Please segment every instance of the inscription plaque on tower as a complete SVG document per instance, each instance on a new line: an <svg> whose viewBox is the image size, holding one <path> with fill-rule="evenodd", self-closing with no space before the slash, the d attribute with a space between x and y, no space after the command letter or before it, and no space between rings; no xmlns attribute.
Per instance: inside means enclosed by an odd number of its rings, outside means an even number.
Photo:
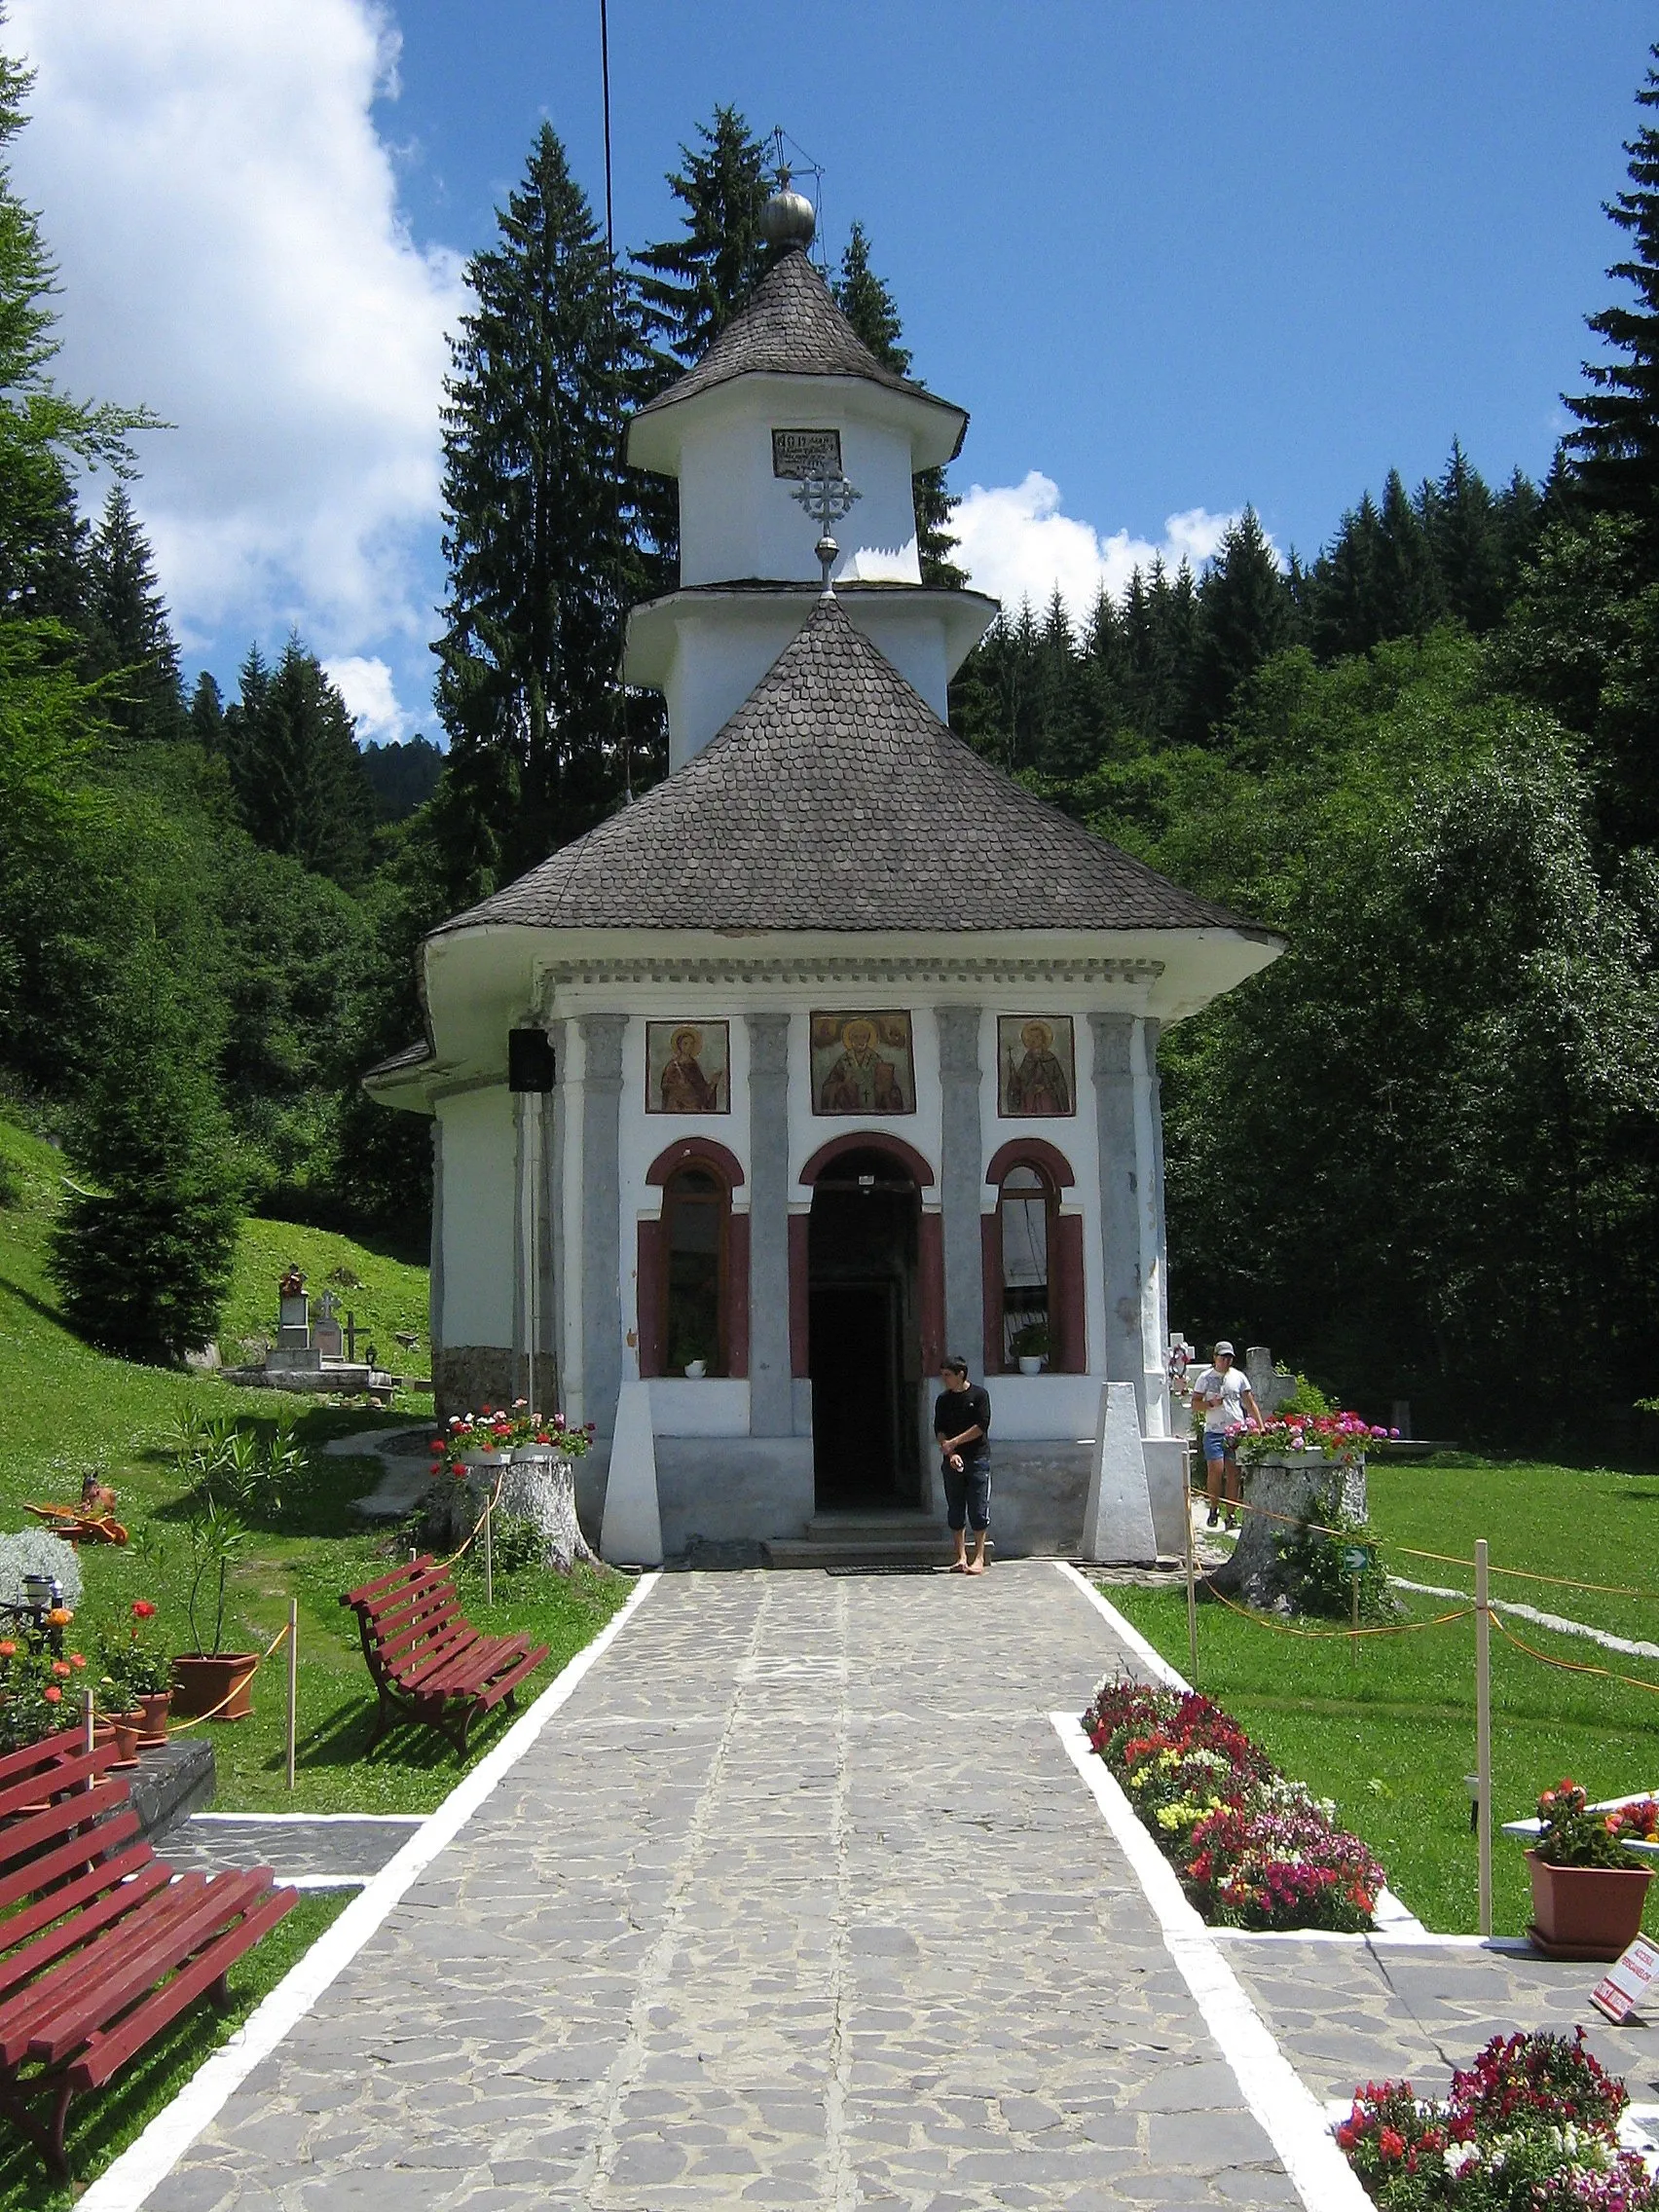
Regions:
<svg viewBox="0 0 1659 2212"><path fill-rule="evenodd" d="M775 428L771 430L774 477L782 479L804 481L817 477L839 477L842 471L839 430L832 428Z"/></svg>

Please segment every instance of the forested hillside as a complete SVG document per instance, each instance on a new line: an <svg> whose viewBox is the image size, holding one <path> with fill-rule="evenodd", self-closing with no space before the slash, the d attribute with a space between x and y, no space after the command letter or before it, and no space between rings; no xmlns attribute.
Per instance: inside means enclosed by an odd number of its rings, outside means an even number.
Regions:
<svg viewBox="0 0 1659 2212"><path fill-rule="evenodd" d="M1272 545L1247 510L1201 575L1155 568L1074 624L1062 604L1008 609L954 684L952 718L969 742L1102 833L1286 936L1290 949L1266 975L1162 1043L1175 1322L1271 1344L1368 1405L1410 1395L1422 1421L1471 1435L1582 1430L1585 1410L1659 1388L1654 1246L1659 1179L1654 732L1659 687L1659 138L1642 122L1619 204L1619 302L1591 315L1599 348L1547 484L1477 468L1456 441L1433 481L1365 490L1309 558ZM617 681L625 609L676 577L673 489L623 464L627 413L691 364L765 272L766 152L734 109L718 109L670 174L677 229L615 265L555 132L542 127L489 245L474 256L442 413L447 596L434 617L435 709L443 740L363 750L318 658L299 637L188 685L130 493L144 394L88 402L55 386L49 230L0 178L0 1093L71 1160L61 1263L72 1303L75 1241L202 1276L190 1310L152 1316L151 1354L218 1309L231 1227L242 1207L421 1239L428 1168L424 1126L371 1106L356 1085L362 1067L420 1032L413 956L422 932L596 823L664 772L662 702ZM861 336L891 364L916 374L869 236L857 224L830 279ZM957 584L946 482L917 480L925 575ZM24 127L27 77L0 72L0 144Z"/></svg>

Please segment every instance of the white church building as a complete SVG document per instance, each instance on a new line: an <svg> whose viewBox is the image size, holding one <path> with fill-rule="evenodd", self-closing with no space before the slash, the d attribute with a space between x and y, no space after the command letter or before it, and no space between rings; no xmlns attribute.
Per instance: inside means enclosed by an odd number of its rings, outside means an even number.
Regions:
<svg viewBox="0 0 1659 2212"><path fill-rule="evenodd" d="M945 727L947 682L997 611L986 597L922 585L911 478L960 450L966 414L880 364L858 339L808 256L808 209L790 248L698 364L632 421L628 459L680 483L681 587L631 613L624 674L667 697L672 773L623 811L426 939L421 953L427 1037L364 1079L377 1099L433 1121L432 1358L440 1413L535 1393L599 1432L579 1494L596 1536L619 1403L648 1406L664 1546L671 1555L700 1539L791 1547L842 1526L912 1529L943 1516L929 1415L940 1357L958 1350L993 1394L994 1532L1001 1550L1076 1551L1104 1382L1130 1383L1150 1458L1170 1433L1158 1038L1275 957L1278 939L1175 885L1020 789Z"/></svg>

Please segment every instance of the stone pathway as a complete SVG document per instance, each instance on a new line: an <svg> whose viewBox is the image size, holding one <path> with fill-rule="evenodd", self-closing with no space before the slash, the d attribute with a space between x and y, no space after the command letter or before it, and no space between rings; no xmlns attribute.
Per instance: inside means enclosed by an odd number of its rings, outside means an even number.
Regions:
<svg viewBox="0 0 1659 2212"><path fill-rule="evenodd" d="M362 1884L381 1869L422 1825L422 1816L330 1817L265 1816L206 1813L194 1815L160 1838L159 1851L176 1870L215 1871L263 1863L271 1865L279 1881L313 1887L349 1887Z"/></svg>
<svg viewBox="0 0 1659 2212"><path fill-rule="evenodd" d="M769 1573L667 1576L543 1735L277 2051L256 2068L150 2201L162 2212L261 2207L585 2206L615 2212L739 2206L976 2212L980 2207L1278 2208L1299 2200L1167 1954L1151 1911L1045 1715L1081 1707L1117 1653L1107 1624L1051 1565L999 1567L982 1581Z"/></svg>

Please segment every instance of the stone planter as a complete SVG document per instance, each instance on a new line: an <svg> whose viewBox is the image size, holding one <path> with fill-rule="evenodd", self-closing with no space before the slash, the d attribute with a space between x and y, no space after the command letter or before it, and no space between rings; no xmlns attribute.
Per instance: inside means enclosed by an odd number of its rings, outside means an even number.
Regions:
<svg viewBox="0 0 1659 2212"><path fill-rule="evenodd" d="M1273 1606L1286 1593L1279 1547L1304 1521L1327 1522L1339 1510L1359 1521L1366 1517L1366 1482L1363 1456L1344 1466L1321 1452L1308 1452L1239 1463L1244 1506L1239 1536L1231 1560L1203 1576L1200 1586L1262 1609Z"/></svg>
<svg viewBox="0 0 1659 2212"><path fill-rule="evenodd" d="M1651 1870L1647 1868L1598 1868L1556 1865L1542 1860L1534 1849L1527 1851L1534 1916L1529 1933L1534 1947L1546 1956L1589 1960L1615 1960L1639 1934Z"/></svg>
<svg viewBox="0 0 1659 2212"><path fill-rule="evenodd" d="M200 1718L210 1714L216 1721L234 1721L251 1716L251 1685L259 1655L252 1653L188 1654L173 1658L172 1711L179 1719Z"/></svg>
<svg viewBox="0 0 1659 2212"><path fill-rule="evenodd" d="M542 1535L544 1564L566 1572L576 1560L592 1562L594 1556L583 1538L576 1519L573 1461L546 1446L529 1446L516 1450L502 1483L498 1511L533 1521Z"/></svg>

